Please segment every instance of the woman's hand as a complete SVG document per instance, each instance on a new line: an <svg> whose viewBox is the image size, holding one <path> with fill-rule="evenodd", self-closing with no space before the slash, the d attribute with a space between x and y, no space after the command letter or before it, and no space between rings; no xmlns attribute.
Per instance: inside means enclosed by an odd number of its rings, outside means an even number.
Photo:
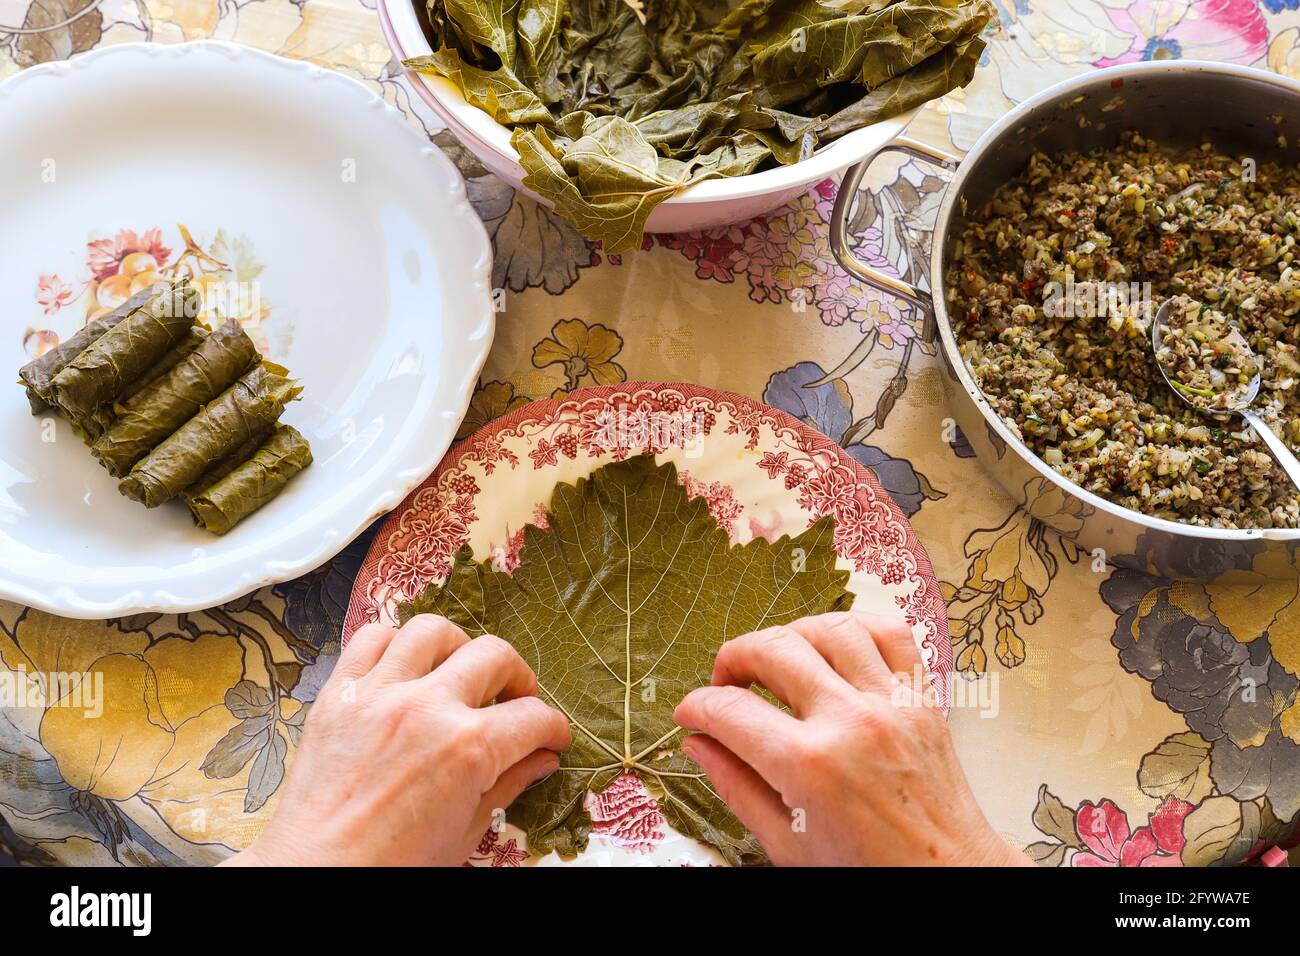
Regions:
<svg viewBox="0 0 1300 956"><path fill-rule="evenodd" d="M558 752L570 744L570 730L565 716L538 698L536 676L509 643L488 635L473 640L444 618L421 614L398 630L374 624L358 630L342 653L335 670L315 701L274 817L249 848L227 863L274 865L461 865L496 818L525 788L558 768Z"/></svg>
<svg viewBox="0 0 1300 956"><path fill-rule="evenodd" d="M978 809L957 759L941 710L910 688L923 670L909 627L901 620L840 612L801 620L793 624L742 636L724 644L717 656L711 686L686 695L674 714L683 728L700 732L683 740L683 751L703 768L718 792L779 865L1029 865L1028 858L1004 844ZM787 714L748 688L759 683L791 708Z"/></svg>

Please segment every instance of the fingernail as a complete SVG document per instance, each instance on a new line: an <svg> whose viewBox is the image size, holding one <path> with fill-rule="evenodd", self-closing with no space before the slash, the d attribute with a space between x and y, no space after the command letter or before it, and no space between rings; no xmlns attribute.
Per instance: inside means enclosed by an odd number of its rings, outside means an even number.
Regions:
<svg viewBox="0 0 1300 956"><path fill-rule="evenodd" d="M545 762L534 779L534 783L540 781L548 777L559 769L560 762L558 755L551 760Z"/></svg>
<svg viewBox="0 0 1300 956"><path fill-rule="evenodd" d="M682 741L681 750L684 755L693 762L698 762L693 752L694 746L693 741L693 737L687 737Z"/></svg>

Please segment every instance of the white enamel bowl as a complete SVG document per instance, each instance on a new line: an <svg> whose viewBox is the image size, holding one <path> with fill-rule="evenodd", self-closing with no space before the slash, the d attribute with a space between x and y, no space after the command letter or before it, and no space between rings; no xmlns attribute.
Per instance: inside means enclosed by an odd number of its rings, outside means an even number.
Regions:
<svg viewBox="0 0 1300 956"><path fill-rule="evenodd" d="M706 181L689 188L656 207L649 217L646 232L660 233L689 231L749 220L783 206L818 183L837 174L867 156L875 154L901 134L916 112L912 110L895 118L849 133L815 152L811 158L790 166L780 166L747 176ZM510 144L510 132L477 107L468 104L453 84L441 77L410 73L412 85L460 141L487 167L518 190L529 193L522 185L524 173L517 151ZM420 21L425 0L379 0L378 7L382 27L391 49L399 59L409 59L433 53Z"/></svg>

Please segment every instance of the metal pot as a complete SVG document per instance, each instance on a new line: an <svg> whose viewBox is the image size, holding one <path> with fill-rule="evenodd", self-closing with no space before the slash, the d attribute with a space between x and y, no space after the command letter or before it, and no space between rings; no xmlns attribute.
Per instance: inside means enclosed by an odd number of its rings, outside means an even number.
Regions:
<svg viewBox="0 0 1300 956"><path fill-rule="evenodd" d="M1234 155L1289 164L1300 162L1300 83L1263 71L1208 62L1157 61L1106 68L1062 82L1020 104L985 132L961 160L903 136L880 149L900 151L954 169L934 226L928 291L873 269L856 259L846 241L847 225L863 174L874 156L850 168L844 177L831 225L831 247L847 272L926 311L926 341L937 341L946 367L945 389L953 418L997 481L1035 517L1108 562L1183 580L1205 580L1232 568L1273 567L1292 575L1291 562L1258 561L1259 552L1277 549L1292 559L1300 541L1300 530L1229 530L1204 528L1140 514L1094 495L1062 477L1031 452L994 412L962 360L948 316L945 282L956 240L964 230L967 213L980 209L997 187L1020 172L1034 152L1052 154L1113 146L1123 131L1135 128L1163 145L1190 148L1208 140Z"/></svg>

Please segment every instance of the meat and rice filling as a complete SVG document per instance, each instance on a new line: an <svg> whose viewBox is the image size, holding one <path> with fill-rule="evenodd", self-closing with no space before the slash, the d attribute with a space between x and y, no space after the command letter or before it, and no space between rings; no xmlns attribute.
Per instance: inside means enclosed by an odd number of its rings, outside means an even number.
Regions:
<svg viewBox="0 0 1300 956"><path fill-rule="evenodd" d="M1177 153L1130 133L1116 149L1054 158L1035 154L1023 174L1003 186L963 232L947 280L949 313L967 366L998 413L1049 466L1091 492L1146 514L1212 527L1300 528L1298 493L1252 433L1235 417L1208 417L1180 400L1164 382L1150 345L1150 322L1165 299L1182 295L1201 304L1241 337L1258 362L1262 380L1254 407L1291 448L1300 450L1300 271L1295 266L1300 228L1300 169L1253 163L1218 153L1210 146ZM1212 377L1193 389L1225 391L1234 365L1224 365L1224 389Z"/></svg>

